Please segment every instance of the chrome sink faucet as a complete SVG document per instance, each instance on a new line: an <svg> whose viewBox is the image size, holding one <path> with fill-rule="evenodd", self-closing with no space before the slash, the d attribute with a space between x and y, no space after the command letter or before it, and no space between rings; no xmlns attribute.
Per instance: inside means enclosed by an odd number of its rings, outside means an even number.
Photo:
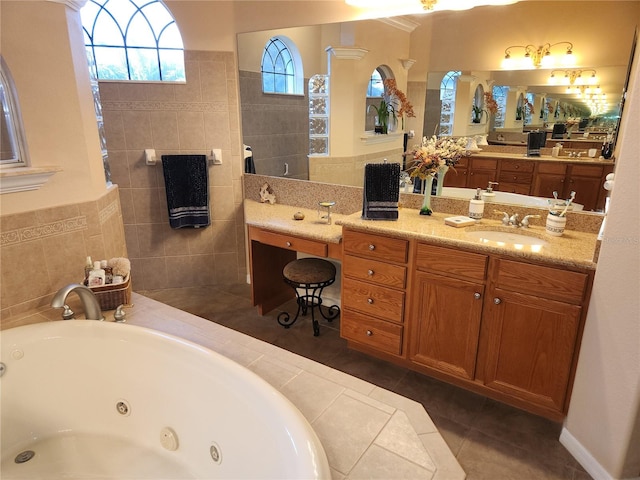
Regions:
<svg viewBox="0 0 640 480"><path fill-rule="evenodd" d="M73 313L66 304L66 299L70 293L75 292L79 297L82 304L86 319L91 320L104 320L98 301L93 292L88 287L75 283L62 287L54 296L51 302L51 307L58 308L64 308L63 319L68 319L73 318Z"/></svg>
<svg viewBox="0 0 640 480"><path fill-rule="evenodd" d="M524 228L528 228L530 224L530 219L535 218L540 218L540 215L526 215L521 221L519 218L519 214L515 213L511 216L506 212L495 210L494 213L498 214L503 215L502 224L506 226L511 226Z"/></svg>

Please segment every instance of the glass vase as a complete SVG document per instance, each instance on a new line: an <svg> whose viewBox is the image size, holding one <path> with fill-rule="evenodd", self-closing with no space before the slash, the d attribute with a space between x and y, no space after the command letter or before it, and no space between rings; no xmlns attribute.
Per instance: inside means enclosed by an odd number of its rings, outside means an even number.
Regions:
<svg viewBox="0 0 640 480"><path fill-rule="evenodd" d="M421 180L424 187L424 194L423 203L420 209L420 215L431 215L433 212L430 205L431 195L434 177L429 174L425 179Z"/></svg>
<svg viewBox="0 0 640 480"><path fill-rule="evenodd" d="M444 185L444 180L445 176L449 169L449 166L445 166L438 167L437 176L436 195L438 196L442 196L442 193Z"/></svg>

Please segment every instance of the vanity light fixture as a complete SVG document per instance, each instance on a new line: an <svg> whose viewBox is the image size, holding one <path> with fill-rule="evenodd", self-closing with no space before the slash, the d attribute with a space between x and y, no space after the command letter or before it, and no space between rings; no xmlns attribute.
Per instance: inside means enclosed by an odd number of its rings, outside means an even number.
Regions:
<svg viewBox="0 0 640 480"><path fill-rule="evenodd" d="M502 69L530 69L543 67L548 68L558 63L563 66L570 66L575 64L575 57L573 54L573 44L570 42L563 41L552 44L548 43L538 46L530 44L526 45L514 45L506 48L504 58L502 64ZM551 49L559 45L566 45L566 50L563 56L559 60ZM511 53L511 49L524 49L524 55L519 58L512 58Z"/></svg>
<svg viewBox="0 0 640 480"><path fill-rule="evenodd" d="M556 85L596 85L598 80L596 74L596 70L590 69L583 70L582 68L577 70L552 70L549 79L548 83Z"/></svg>
<svg viewBox="0 0 640 480"><path fill-rule="evenodd" d="M345 0L345 4L372 12L393 15L427 13L445 10L467 10L479 6L491 5L496 6L516 3L521 0L391 0Z"/></svg>

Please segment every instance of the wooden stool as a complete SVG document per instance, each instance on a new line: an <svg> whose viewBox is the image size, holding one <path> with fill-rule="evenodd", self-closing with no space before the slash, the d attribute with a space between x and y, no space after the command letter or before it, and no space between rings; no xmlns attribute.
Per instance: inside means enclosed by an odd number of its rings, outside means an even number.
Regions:
<svg viewBox="0 0 640 480"><path fill-rule="evenodd" d="M285 312L280 313L277 319L279 324L287 328L294 324L301 313L305 316L310 306L314 336L319 336L319 326L314 314L314 308L318 306L318 311L327 321L331 321L339 315L340 309L336 304L328 308L328 316L323 312L321 295L324 288L335 282L336 268L331 262L318 258L303 258L289 262L283 269L284 281L294 289L296 293L298 309L295 316L291 321L289 313ZM304 289L304 295L300 294L298 289Z"/></svg>

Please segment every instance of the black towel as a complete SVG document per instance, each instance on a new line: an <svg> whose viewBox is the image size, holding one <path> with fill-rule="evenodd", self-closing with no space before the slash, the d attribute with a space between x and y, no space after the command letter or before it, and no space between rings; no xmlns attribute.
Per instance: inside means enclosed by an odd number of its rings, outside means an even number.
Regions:
<svg viewBox="0 0 640 480"><path fill-rule="evenodd" d="M205 155L163 155L162 159L170 226L174 229L188 227L196 228L210 225L208 181L208 163Z"/></svg>
<svg viewBox="0 0 640 480"><path fill-rule="evenodd" d="M398 214L399 189L400 179L400 164L396 163L380 163L376 164L366 164L364 178L362 218L366 219L393 220L398 220Z"/></svg>
<svg viewBox="0 0 640 480"><path fill-rule="evenodd" d="M256 173L252 150L250 146L245 145L244 147L245 173L251 174L255 174Z"/></svg>

